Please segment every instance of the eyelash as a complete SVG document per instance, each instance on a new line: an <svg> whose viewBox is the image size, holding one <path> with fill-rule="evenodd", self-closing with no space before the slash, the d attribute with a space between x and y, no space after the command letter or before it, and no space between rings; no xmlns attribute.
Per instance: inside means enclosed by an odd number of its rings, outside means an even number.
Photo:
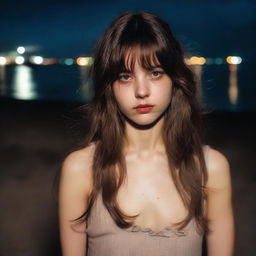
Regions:
<svg viewBox="0 0 256 256"><path fill-rule="evenodd" d="M126 80L122 80L122 77L129 77L129 75L119 75L118 79L122 81L128 81Z"/></svg>
<svg viewBox="0 0 256 256"><path fill-rule="evenodd" d="M155 70L151 72L151 74L156 73L160 74L156 77L154 76L152 77L157 78L164 74L164 72L162 71ZM123 75L119 75L118 79L122 81L129 81L127 80L122 80L123 77L128 77L131 75L124 74Z"/></svg>
<svg viewBox="0 0 256 256"><path fill-rule="evenodd" d="M156 71L152 71L152 75L154 72L156 72L161 75L165 74L163 73L165 72L161 71L156 70Z"/></svg>

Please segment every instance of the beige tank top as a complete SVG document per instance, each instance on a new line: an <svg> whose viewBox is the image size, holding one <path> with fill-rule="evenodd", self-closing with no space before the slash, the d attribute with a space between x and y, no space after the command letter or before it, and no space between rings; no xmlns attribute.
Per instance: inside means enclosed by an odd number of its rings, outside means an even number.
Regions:
<svg viewBox="0 0 256 256"><path fill-rule="evenodd" d="M192 219L183 229L179 231L173 227L167 227L160 231L156 232L148 228L143 228L139 226L133 226L127 229L123 229L118 227L103 204L101 195L99 195L92 208L90 216L87 222L87 256L198 256L202 254L202 245L203 233L199 233L198 228L197 230L195 219ZM209 146L207 145L203 147L205 152L208 150Z"/></svg>

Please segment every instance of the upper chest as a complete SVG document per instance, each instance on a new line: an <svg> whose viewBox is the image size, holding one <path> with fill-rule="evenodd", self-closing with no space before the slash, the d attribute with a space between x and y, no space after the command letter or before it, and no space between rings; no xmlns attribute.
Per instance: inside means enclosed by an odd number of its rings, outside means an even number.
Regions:
<svg viewBox="0 0 256 256"><path fill-rule="evenodd" d="M139 195L139 194L143 194L149 196L154 194L165 193L171 188L173 184L168 164L167 158L160 156L153 156L150 158L143 159L133 156L131 156L126 158L127 177L122 187L123 192L126 192Z"/></svg>
<svg viewBox="0 0 256 256"><path fill-rule="evenodd" d="M171 219L177 221L185 217L186 213L183 203L172 178L169 168L167 157L158 155L147 159L142 159L132 156L126 158L127 176L125 181L119 190L117 199L120 207L124 212L130 215L138 214L139 212L141 218L146 219L150 222L154 219L165 219L166 221Z"/></svg>

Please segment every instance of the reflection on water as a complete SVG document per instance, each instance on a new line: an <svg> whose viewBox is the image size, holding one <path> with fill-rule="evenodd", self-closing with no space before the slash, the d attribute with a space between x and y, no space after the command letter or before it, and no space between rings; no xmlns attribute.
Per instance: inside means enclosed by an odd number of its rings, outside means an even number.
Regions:
<svg viewBox="0 0 256 256"><path fill-rule="evenodd" d="M89 95L91 90L89 81L87 78L88 78L88 74L89 70L87 66L79 66L80 76L81 86L81 90L83 95Z"/></svg>
<svg viewBox="0 0 256 256"><path fill-rule="evenodd" d="M0 65L0 95L5 95L6 91L5 76L5 67L4 65Z"/></svg>
<svg viewBox="0 0 256 256"><path fill-rule="evenodd" d="M87 66L69 65L71 66L63 65L29 66L25 65L0 65L0 95L25 100L37 99L48 100L55 100L88 101L92 98L93 92L90 79L88 81L88 72L89 70ZM190 66L195 73L199 88L199 99L202 94L205 107L211 110L223 110L256 109L256 103L246 99L250 98L254 89L252 79L249 78L248 73L250 66L243 66L247 64L240 64L237 71L238 65L233 64L213 65L196 65ZM243 84L239 84L238 75L241 80Z"/></svg>
<svg viewBox="0 0 256 256"><path fill-rule="evenodd" d="M19 65L15 67L14 76L13 87L13 91L11 96L17 99L29 100L34 99L38 96L35 90L36 86L36 81L34 80L32 71L31 67L23 65Z"/></svg>
<svg viewBox="0 0 256 256"><path fill-rule="evenodd" d="M238 85L237 70L238 66L235 64L229 64L229 68L228 87L227 91L229 102L232 105L237 105L238 103L238 98L239 94ZM198 94L200 100L202 95L203 94L202 81L202 65L194 65L193 64L192 69L195 74L198 86ZM220 97L222 96L220 95L219 95Z"/></svg>
<svg viewBox="0 0 256 256"><path fill-rule="evenodd" d="M239 92L238 90L237 73L237 65L233 64L230 64L229 67L229 72L230 70L229 77L229 84L228 91L229 99L231 104L236 105L238 102L238 96Z"/></svg>
<svg viewBox="0 0 256 256"><path fill-rule="evenodd" d="M198 98L201 99L202 97L203 92L202 91L202 80L201 82L202 76L202 65L194 65L193 64L192 69L195 75L197 84L198 86Z"/></svg>

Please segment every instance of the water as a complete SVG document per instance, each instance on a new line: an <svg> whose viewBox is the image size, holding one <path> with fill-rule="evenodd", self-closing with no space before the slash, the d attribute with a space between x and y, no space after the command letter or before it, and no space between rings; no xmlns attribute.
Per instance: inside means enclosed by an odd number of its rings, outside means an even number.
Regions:
<svg viewBox="0 0 256 256"><path fill-rule="evenodd" d="M85 79L88 71L87 67L74 65L70 66L62 65L35 66L19 65L11 65L7 66L0 66L0 96L24 100L60 100L86 102L90 100L93 94L93 90L89 84ZM252 74L250 71L251 65L247 63L243 63L239 65L230 65L226 64L218 65L214 65L194 66L195 71L201 81L200 84L203 97L203 105L206 110L228 110L233 111L256 110L256 91Z"/></svg>
<svg viewBox="0 0 256 256"><path fill-rule="evenodd" d="M88 101L92 96L92 90L84 80L87 70L86 68L74 65L70 66L62 65L33 66L23 65L12 65L8 66L0 66L0 70L2 67L2 76L0 75L1 84L0 89L0 95L3 96L23 100L56 100L79 101Z"/></svg>
<svg viewBox="0 0 256 256"><path fill-rule="evenodd" d="M206 102L206 108L216 110L244 111L249 110L256 110L256 89L254 80L252 75L251 68L250 64L244 63L246 64L234 65L230 65L226 64L220 65L207 65L203 66L202 79L203 80L202 85L203 94Z"/></svg>

